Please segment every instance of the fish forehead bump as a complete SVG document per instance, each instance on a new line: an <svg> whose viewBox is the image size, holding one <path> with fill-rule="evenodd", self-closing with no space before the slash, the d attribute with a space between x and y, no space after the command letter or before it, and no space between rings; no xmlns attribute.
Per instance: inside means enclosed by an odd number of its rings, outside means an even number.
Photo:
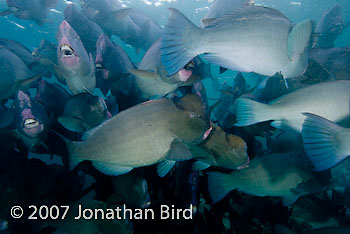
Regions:
<svg viewBox="0 0 350 234"><path fill-rule="evenodd" d="M109 39L103 34L101 34L98 39L96 43L96 54L98 54L101 58L103 55L106 51L108 47L109 43Z"/></svg>
<svg viewBox="0 0 350 234"><path fill-rule="evenodd" d="M226 137L227 140L230 145L235 148L242 148L246 147L246 144L244 140L240 137L235 135L229 134L227 134Z"/></svg>
<svg viewBox="0 0 350 234"><path fill-rule="evenodd" d="M29 108L25 108L21 113L22 120L29 119L27 118L31 118L35 119L35 118L33 114L31 109Z"/></svg>
<svg viewBox="0 0 350 234"><path fill-rule="evenodd" d="M193 94L189 94L185 96L184 96L176 103L177 107L182 109L186 111L190 111L194 112L198 114L203 114L205 111L204 105L201 99L198 95Z"/></svg>
<svg viewBox="0 0 350 234"><path fill-rule="evenodd" d="M17 98L18 104L21 109L25 107L26 106L31 107L31 102L30 98L27 94L20 90L19 89L17 96Z"/></svg>
<svg viewBox="0 0 350 234"><path fill-rule="evenodd" d="M75 31L71 25L65 20L63 20L59 27L59 29L57 35L57 40L62 40L64 37L66 41L68 38L73 39L79 38L78 34Z"/></svg>
<svg viewBox="0 0 350 234"><path fill-rule="evenodd" d="M107 35L101 34L98 39L97 41L97 45L101 46L102 47L106 46L108 42L106 41L110 40L105 36Z"/></svg>
<svg viewBox="0 0 350 234"><path fill-rule="evenodd" d="M61 30L71 29L72 28L69 23L65 20L63 20L59 27L60 31Z"/></svg>

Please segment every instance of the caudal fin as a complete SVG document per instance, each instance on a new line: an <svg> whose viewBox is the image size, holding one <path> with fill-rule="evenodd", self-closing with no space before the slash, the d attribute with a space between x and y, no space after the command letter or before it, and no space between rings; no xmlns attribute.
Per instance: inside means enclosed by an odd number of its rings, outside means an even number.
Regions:
<svg viewBox="0 0 350 234"><path fill-rule="evenodd" d="M232 185L232 181L233 177L229 174L217 172L209 172L208 175L208 190L212 200L214 204L215 203L221 200L231 191L238 188Z"/></svg>
<svg viewBox="0 0 350 234"><path fill-rule="evenodd" d="M195 43L193 35L201 29L196 26L180 12L173 8L169 8L170 13L168 21L166 25L162 34L162 43L161 52L162 62L165 67L167 71L169 76L173 75L184 67L192 58L197 55L190 51L189 47L191 43Z"/></svg>
<svg viewBox="0 0 350 234"><path fill-rule="evenodd" d="M293 28L288 37L288 54L289 58L293 61L297 61L304 53L307 49L311 35L312 31L312 24L311 20L306 20L304 21L299 23Z"/></svg>
<svg viewBox="0 0 350 234"><path fill-rule="evenodd" d="M273 119L271 114L272 112L268 110L269 108L268 104L260 103L250 99L243 98L239 98L235 101L234 105L233 110L236 116L237 122L234 126L240 126L238 127L252 125L258 123L270 120L274 120Z"/></svg>
<svg viewBox="0 0 350 234"><path fill-rule="evenodd" d="M348 157L350 153L349 149L350 147L346 147L347 142L346 142L344 133L345 129L338 125L322 117L312 114L308 113L304 113L307 117L304 122L302 129L302 135L304 147L307 156L315 167L315 171L320 171L328 169L334 166L347 157Z"/></svg>

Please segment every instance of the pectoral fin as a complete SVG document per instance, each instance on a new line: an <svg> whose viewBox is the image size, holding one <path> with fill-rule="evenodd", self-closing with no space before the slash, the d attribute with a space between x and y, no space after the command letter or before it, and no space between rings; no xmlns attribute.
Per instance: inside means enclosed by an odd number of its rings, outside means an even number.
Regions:
<svg viewBox="0 0 350 234"><path fill-rule="evenodd" d="M134 168L130 167L121 166L111 163L106 163L95 161L92 162L92 163L95 168L101 172L107 175L117 176L120 175L125 174L132 170Z"/></svg>
<svg viewBox="0 0 350 234"><path fill-rule="evenodd" d="M179 161L188 160L192 158L192 154L186 145L179 140L178 139L174 139L171 143L170 148L166 157L167 160Z"/></svg>
<svg viewBox="0 0 350 234"><path fill-rule="evenodd" d="M168 172L172 169L176 162L177 161L170 160L166 160L158 164L157 168L157 172L160 177L163 177L168 174Z"/></svg>
<svg viewBox="0 0 350 234"><path fill-rule="evenodd" d="M201 171L206 169L210 167L211 165L208 164L200 161L197 161L193 163L192 168L193 171Z"/></svg>

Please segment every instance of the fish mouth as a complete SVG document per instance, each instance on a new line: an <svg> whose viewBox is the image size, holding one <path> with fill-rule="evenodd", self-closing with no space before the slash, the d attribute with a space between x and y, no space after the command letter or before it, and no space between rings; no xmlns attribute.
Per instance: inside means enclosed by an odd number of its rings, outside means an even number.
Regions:
<svg viewBox="0 0 350 234"><path fill-rule="evenodd" d="M250 158L248 157L246 162L242 165L238 167L237 166L237 170L239 170L249 167L250 162Z"/></svg>
<svg viewBox="0 0 350 234"><path fill-rule="evenodd" d="M105 69L105 67L102 63L98 63L94 66L96 66L96 69L101 70Z"/></svg>
<svg viewBox="0 0 350 234"><path fill-rule="evenodd" d="M74 50L70 45L66 44L62 44L60 47L60 51L64 58L65 57L70 57L76 55L74 54L75 52Z"/></svg>
<svg viewBox="0 0 350 234"><path fill-rule="evenodd" d="M37 119L32 118L28 118L24 120L23 125L24 128L29 129L35 128L39 126L39 121L35 120Z"/></svg>

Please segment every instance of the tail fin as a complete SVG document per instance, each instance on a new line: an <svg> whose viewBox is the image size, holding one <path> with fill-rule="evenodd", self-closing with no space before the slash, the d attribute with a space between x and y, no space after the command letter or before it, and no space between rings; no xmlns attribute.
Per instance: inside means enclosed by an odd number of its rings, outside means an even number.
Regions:
<svg viewBox="0 0 350 234"><path fill-rule="evenodd" d="M215 203L221 200L231 191L237 188L237 187L232 186L232 178L231 174L222 173L218 172L209 172L208 175L208 190L212 200L214 204Z"/></svg>
<svg viewBox="0 0 350 234"><path fill-rule="evenodd" d="M347 141L346 143L344 132L345 129L338 125L322 117L312 114L308 113L304 113L307 117L304 122L302 130L302 135L304 147L307 156L315 167L315 171L320 171L328 169L334 166L344 159L350 155L350 147L346 147Z"/></svg>
<svg viewBox="0 0 350 234"><path fill-rule="evenodd" d="M169 76L173 75L185 66L196 54L191 53L189 50L189 45L194 42L188 40L193 40L192 36L194 32L201 30L196 26L189 20L183 14L177 10L173 8L169 8L170 13L168 21L166 25L162 34L162 42L161 53L162 61L167 71Z"/></svg>
<svg viewBox="0 0 350 234"><path fill-rule="evenodd" d="M240 98L239 98L235 101L233 109L237 119L237 124L236 122L235 126L240 126L238 127L251 125L269 120L273 120L271 115L271 111L268 110L269 107L268 104L260 103L250 99Z"/></svg>
<svg viewBox="0 0 350 234"><path fill-rule="evenodd" d="M306 20L304 21L299 23L293 28L288 37L288 54L289 58L293 61L297 61L301 56L307 49L311 35L312 31L312 21L310 20Z"/></svg>

